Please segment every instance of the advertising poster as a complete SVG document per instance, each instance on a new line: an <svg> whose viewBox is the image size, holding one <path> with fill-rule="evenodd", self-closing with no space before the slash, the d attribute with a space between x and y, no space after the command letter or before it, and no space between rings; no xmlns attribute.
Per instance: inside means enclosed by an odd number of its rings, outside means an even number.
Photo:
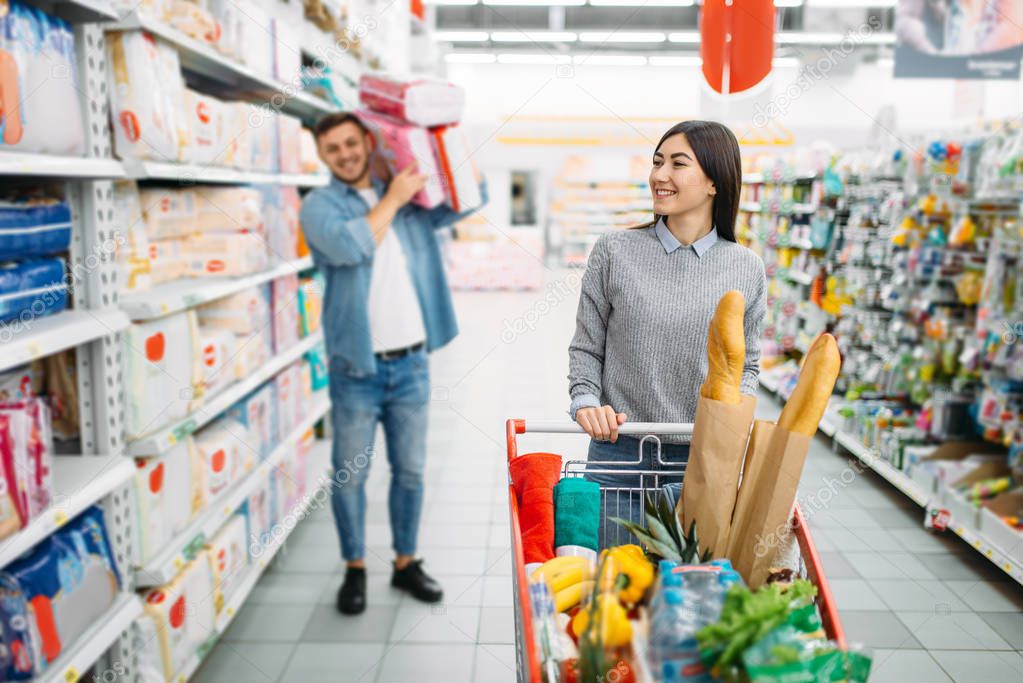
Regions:
<svg viewBox="0 0 1023 683"><path fill-rule="evenodd" d="M900 0L896 10L896 42L894 76L898 78L1009 79L1019 79L1020 63L1023 56L1023 0Z"/></svg>

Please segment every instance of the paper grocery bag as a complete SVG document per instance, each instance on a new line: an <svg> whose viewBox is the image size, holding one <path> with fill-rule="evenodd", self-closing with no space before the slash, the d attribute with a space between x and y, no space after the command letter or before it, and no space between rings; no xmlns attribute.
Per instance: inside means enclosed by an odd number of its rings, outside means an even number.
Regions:
<svg viewBox="0 0 1023 683"><path fill-rule="evenodd" d="M751 588L757 588L767 579L777 546L787 534L791 513L806 456L812 440L811 436L791 432L772 423L756 421L751 432L744 469L738 493L727 554L736 570L741 574Z"/></svg>
<svg viewBox="0 0 1023 683"><path fill-rule="evenodd" d="M743 395L741 403L736 405L702 397L698 400L690 452L682 489L676 511L683 523L683 528L687 533L695 520L701 555L708 550L715 559L726 555L741 471L756 404L756 397Z"/></svg>

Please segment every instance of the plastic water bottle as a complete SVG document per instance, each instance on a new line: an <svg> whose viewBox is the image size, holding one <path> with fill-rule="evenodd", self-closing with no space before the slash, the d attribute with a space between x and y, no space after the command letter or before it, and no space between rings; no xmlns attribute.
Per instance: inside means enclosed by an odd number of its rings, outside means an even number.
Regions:
<svg viewBox="0 0 1023 683"><path fill-rule="evenodd" d="M664 602L655 619L652 619L650 645L652 670L660 674L664 681L685 681L693 683L711 680L700 658L700 654L695 635L701 626L694 605L687 604L684 596L686 589L669 588L664 591ZM683 579L683 587L688 582L689 576Z"/></svg>
<svg viewBox="0 0 1023 683"><path fill-rule="evenodd" d="M683 599L688 618L692 623L697 624L696 630L714 621L720 612L721 588L718 575L719 571L706 568L695 568L685 573L683 584Z"/></svg>
<svg viewBox="0 0 1023 683"><path fill-rule="evenodd" d="M664 604L664 594L667 589L681 589L683 585L683 577L679 574L673 573L669 571L658 576L658 584L653 593L650 601L649 612L651 620L655 619L656 614L661 610Z"/></svg>

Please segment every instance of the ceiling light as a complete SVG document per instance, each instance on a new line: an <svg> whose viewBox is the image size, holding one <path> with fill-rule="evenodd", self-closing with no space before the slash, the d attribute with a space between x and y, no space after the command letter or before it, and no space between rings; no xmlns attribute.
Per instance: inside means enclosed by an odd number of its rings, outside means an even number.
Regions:
<svg viewBox="0 0 1023 683"><path fill-rule="evenodd" d="M844 36L840 33L822 32L797 32L790 31L776 33L776 43L781 44L840 44Z"/></svg>
<svg viewBox="0 0 1023 683"><path fill-rule="evenodd" d="M443 42L485 42L489 39L486 31L437 31L432 34L435 40Z"/></svg>
<svg viewBox="0 0 1023 683"><path fill-rule="evenodd" d="M537 65L550 65L571 64L571 58L566 55L556 55L523 53L504 53L497 56L498 63L504 64Z"/></svg>
<svg viewBox="0 0 1023 683"><path fill-rule="evenodd" d="M489 64L497 62L497 56L492 53L450 53L445 56L445 61L449 63L480 64Z"/></svg>
<svg viewBox="0 0 1023 683"><path fill-rule="evenodd" d="M611 31L613 32L583 32L579 34L579 38L582 42L593 43L659 43L665 40L666 34L659 32Z"/></svg>
<svg viewBox="0 0 1023 683"><path fill-rule="evenodd" d="M673 32L668 34L668 41L674 43L697 44L701 42L700 32L696 31L687 31L685 32Z"/></svg>
<svg viewBox="0 0 1023 683"><path fill-rule="evenodd" d="M807 5L813 7L842 8L894 8L897 4L899 0L806 0Z"/></svg>
<svg viewBox="0 0 1023 683"><path fill-rule="evenodd" d="M854 34L849 35L850 40L857 43L881 45L894 45L896 41L895 33L878 33L864 36L862 38Z"/></svg>
<svg viewBox="0 0 1023 683"><path fill-rule="evenodd" d="M561 6L579 6L584 5L586 0L483 0L483 5L502 6L548 6L552 5Z"/></svg>
<svg viewBox="0 0 1023 683"><path fill-rule="evenodd" d="M803 0L774 0L775 7L798 7L804 5Z"/></svg>
<svg viewBox="0 0 1023 683"><path fill-rule="evenodd" d="M477 4L478 0L424 0L424 4L439 6L469 6Z"/></svg>
<svg viewBox="0 0 1023 683"><path fill-rule="evenodd" d="M775 68L798 68L801 64L800 59L793 57L775 57L772 61L772 66Z"/></svg>
<svg viewBox="0 0 1023 683"><path fill-rule="evenodd" d="M677 56L649 56L649 64L652 66L696 66L698 67L702 65L702 60L699 56L693 55L681 55Z"/></svg>
<svg viewBox="0 0 1023 683"><path fill-rule="evenodd" d="M643 66L647 64L647 57L640 55L578 55L574 57L574 63L578 65L599 66Z"/></svg>
<svg viewBox="0 0 1023 683"><path fill-rule="evenodd" d="M558 31L496 31L491 33L490 39L495 42L576 42L577 36L574 32Z"/></svg>
<svg viewBox="0 0 1023 683"><path fill-rule="evenodd" d="M589 0L590 6L617 7L688 7L694 5L694 0Z"/></svg>

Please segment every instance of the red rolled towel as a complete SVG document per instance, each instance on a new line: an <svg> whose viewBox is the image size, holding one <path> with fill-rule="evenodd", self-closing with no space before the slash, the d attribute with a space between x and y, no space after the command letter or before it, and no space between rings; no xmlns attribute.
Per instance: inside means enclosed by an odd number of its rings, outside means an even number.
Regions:
<svg viewBox="0 0 1023 683"><path fill-rule="evenodd" d="M519 507L519 520L524 552L524 560L526 564L545 562L555 556L554 549L555 526L553 489L560 477L562 464L561 456L549 453L530 453L513 458L509 466L509 472L516 494Z"/></svg>

